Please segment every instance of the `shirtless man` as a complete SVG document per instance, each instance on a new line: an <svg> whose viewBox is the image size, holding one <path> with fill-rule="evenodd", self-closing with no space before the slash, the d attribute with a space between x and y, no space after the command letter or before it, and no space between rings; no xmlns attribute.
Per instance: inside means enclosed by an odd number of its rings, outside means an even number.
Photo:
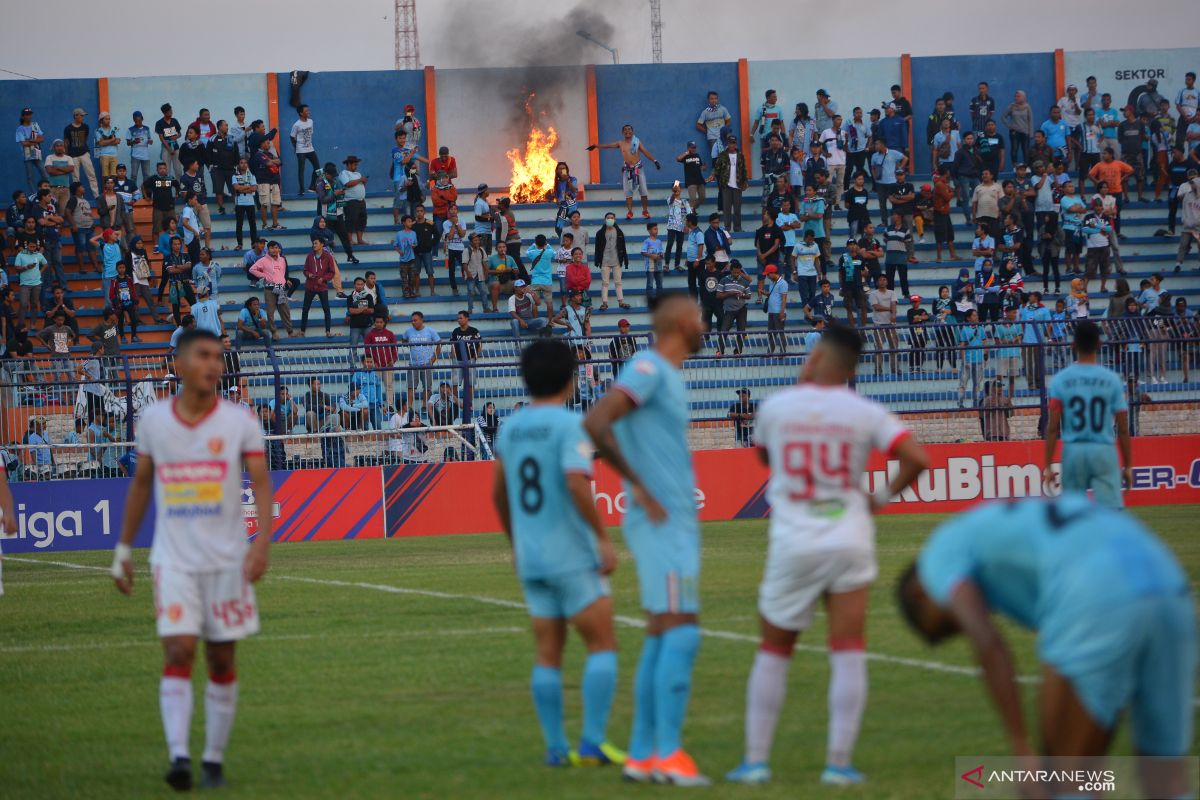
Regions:
<svg viewBox="0 0 1200 800"><path fill-rule="evenodd" d="M633 219L633 196L635 188L640 192L643 218L650 219L648 200L648 182L642 169L641 156L644 155L653 162L657 170L661 170L661 165L634 134L633 125L627 124L622 127L622 139L611 143L591 144L587 147L588 152L598 149L619 149L624 160L622 168L622 182L625 194L627 211L626 219Z"/></svg>

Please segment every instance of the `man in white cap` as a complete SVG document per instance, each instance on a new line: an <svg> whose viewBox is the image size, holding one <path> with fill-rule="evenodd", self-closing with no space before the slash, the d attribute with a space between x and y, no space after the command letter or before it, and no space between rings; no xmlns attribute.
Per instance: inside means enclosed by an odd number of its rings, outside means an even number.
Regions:
<svg viewBox="0 0 1200 800"><path fill-rule="evenodd" d="M529 292L525 281L519 279L514 282L514 294L508 299L508 308L511 318L510 323L514 338L519 338L524 334L531 334L540 332L547 327L547 320L539 315L538 310L539 301L537 295Z"/></svg>
<svg viewBox="0 0 1200 800"><path fill-rule="evenodd" d="M96 150L100 163L101 177L108 177L116 175L117 156L118 148L121 142L120 130L113 126L110 112L101 111L98 120L98 127L94 135Z"/></svg>
<svg viewBox="0 0 1200 800"><path fill-rule="evenodd" d="M93 165L91 161L90 150L92 144L90 127L83 121L87 114L84 109L77 107L72 111L72 122L64 128L63 139L67 155L70 156L75 166L74 175L75 180L80 180L80 170L84 173L93 197L97 197L99 193L97 180Z"/></svg>

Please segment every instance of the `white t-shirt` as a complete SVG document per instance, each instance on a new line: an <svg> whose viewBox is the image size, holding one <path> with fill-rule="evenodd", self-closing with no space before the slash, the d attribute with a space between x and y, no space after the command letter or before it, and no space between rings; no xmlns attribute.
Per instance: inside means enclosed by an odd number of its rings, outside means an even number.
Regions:
<svg viewBox="0 0 1200 800"><path fill-rule="evenodd" d="M832 128L826 128L820 135L820 140L826 151L826 161L828 166L844 166L846 163L846 153L842 148L839 139L839 132L835 132Z"/></svg>
<svg viewBox="0 0 1200 800"><path fill-rule="evenodd" d="M149 560L152 565L189 572L217 571L242 565L248 546L243 506L242 459L249 455L264 455L265 449L261 428L253 412L225 400L218 400L211 413L193 425L183 422L175 412L176 397L156 402L143 411L136 437L138 457L153 460L156 513L154 539Z"/></svg>
<svg viewBox="0 0 1200 800"><path fill-rule="evenodd" d="M290 131L290 137L295 139L295 152L299 154L314 152L313 141L313 135L314 123L312 119L304 120L297 119L293 124Z"/></svg>
<svg viewBox="0 0 1200 800"><path fill-rule="evenodd" d="M729 153L728 156L730 168L729 178L727 184L730 188L739 189L737 167L739 154L735 153Z"/></svg>
<svg viewBox="0 0 1200 800"><path fill-rule="evenodd" d="M846 388L807 384L790 387L774 394L760 405L754 432L755 444L767 450L772 468L766 496L772 509L769 530L770 539L786 539L789 547L815 551L854 548L874 551L874 530L868 499L863 490L863 479L870 453L875 449L890 454L896 445L910 433L899 418L881 405ZM842 524L849 515L855 524Z"/></svg>

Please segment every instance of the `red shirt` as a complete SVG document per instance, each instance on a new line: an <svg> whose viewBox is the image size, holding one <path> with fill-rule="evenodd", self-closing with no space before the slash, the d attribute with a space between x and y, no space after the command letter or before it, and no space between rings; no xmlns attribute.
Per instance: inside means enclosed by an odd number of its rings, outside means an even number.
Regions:
<svg viewBox="0 0 1200 800"><path fill-rule="evenodd" d="M398 355L396 345L397 340L394 334L386 328L380 330L373 327L366 331L363 338L364 344L364 356L371 356L376 366L387 367L393 365L397 360Z"/></svg>
<svg viewBox="0 0 1200 800"><path fill-rule="evenodd" d="M444 159L439 156L431 160L429 164L429 175L431 179L436 179L437 172L441 171L445 171L451 179L455 178L457 173L457 164L455 159L452 155Z"/></svg>
<svg viewBox="0 0 1200 800"><path fill-rule="evenodd" d="M576 262L568 262L565 272L566 286L569 291L577 290L580 291L587 291L590 287L592 276L591 269L588 264Z"/></svg>

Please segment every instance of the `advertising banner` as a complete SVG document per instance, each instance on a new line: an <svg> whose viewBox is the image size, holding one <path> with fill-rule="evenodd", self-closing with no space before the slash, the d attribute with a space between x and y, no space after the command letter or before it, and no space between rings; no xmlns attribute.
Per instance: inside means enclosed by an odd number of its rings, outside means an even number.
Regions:
<svg viewBox="0 0 1200 800"><path fill-rule="evenodd" d="M274 541L288 542L495 532L501 528L490 501L494 462L455 462L438 464L272 472L275 495ZM1041 481L1041 441L940 444L926 446L932 466L895 500L885 513L941 513L962 510L980 501L1056 493ZM12 488L17 506L18 534L3 540L3 551L11 553L107 549L114 545L119 532L129 480L122 479L16 483ZM765 498L768 473L754 449L700 451L693 455L697 481L695 500L700 520L764 519L770 511ZM1200 436L1135 438L1133 485L1124 497L1130 506L1200 503ZM619 526L628 501L619 479L604 463L597 463L593 485L598 509L606 525ZM869 492L884 484L897 465L878 455L871 460L864 486ZM249 534L257 530L253 490L244 482L242 499ZM137 535L136 546L150 545L153 515L151 507Z"/></svg>

